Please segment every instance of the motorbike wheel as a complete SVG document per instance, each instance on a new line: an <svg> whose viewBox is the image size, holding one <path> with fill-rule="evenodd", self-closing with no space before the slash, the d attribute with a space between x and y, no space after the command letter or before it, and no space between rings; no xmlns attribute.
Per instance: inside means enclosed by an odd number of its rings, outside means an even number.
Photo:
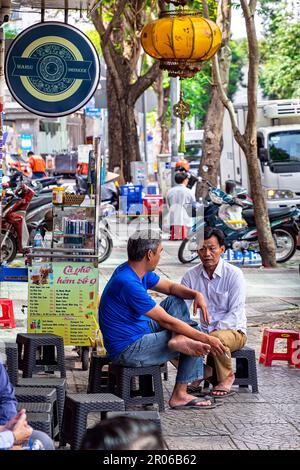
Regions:
<svg viewBox="0 0 300 470"><path fill-rule="evenodd" d="M112 239L109 234L106 230L100 229L99 240L99 263L101 263L105 261L110 255L113 247L113 243Z"/></svg>
<svg viewBox="0 0 300 470"><path fill-rule="evenodd" d="M288 228L278 228L273 231L273 235L275 243L276 249L276 259L277 263L282 263L288 261L294 254L296 250L296 238L294 233Z"/></svg>
<svg viewBox="0 0 300 470"><path fill-rule="evenodd" d="M2 263L4 262L8 263L12 262L15 258L17 254L17 242L15 238L10 232L6 238L4 245L2 247L2 241L7 232L2 231L1 233L1 259Z"/></svg>
<svg viewBox="0 0 300 470"><path fill-rule="evenodd" d="M183 240L179 248L178 254L178 258L180 262L184 264L189 263L193 261L198 258L197 247L197 240L195 235L194 237L190 238L192 239L187 238Z"/></svg>
<svg viewBox="0 0 300 470"><path fill-rule="evenodd" d="M85 371L89 369L89 347L82 347L81 350L81 356L82 366L82 370Z"/></svg>

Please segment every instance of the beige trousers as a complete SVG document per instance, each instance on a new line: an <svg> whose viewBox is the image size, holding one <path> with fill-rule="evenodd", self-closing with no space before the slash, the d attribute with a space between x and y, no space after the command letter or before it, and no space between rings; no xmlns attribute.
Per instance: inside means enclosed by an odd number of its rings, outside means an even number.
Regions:
<svg viewBox="0 0 300 470"><path fill-rule="evenodd" d="M214 359L218 381L219 383L233 373L232 366L231 353L244 347L247 341L247 336L240 331L232 330L216 330L210 333L213 336L218 338L223 344L226 348L226 352L229 357L226 357L225 354L218 356L214 356Z"/></svg>

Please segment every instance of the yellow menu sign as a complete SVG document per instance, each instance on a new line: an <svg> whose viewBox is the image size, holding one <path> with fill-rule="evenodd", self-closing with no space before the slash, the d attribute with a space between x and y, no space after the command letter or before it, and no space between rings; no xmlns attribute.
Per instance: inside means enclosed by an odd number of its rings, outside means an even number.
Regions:
<svg viewBox="0 0 300 470"><path fill-rule="evenodd" d="M90 346L90 338L95 339L97 312L98 284L98 269L91 263L46 262L44 263L35 263L29 269L28 290L28 333L52 333L64 337L64 345Z"/></svg>

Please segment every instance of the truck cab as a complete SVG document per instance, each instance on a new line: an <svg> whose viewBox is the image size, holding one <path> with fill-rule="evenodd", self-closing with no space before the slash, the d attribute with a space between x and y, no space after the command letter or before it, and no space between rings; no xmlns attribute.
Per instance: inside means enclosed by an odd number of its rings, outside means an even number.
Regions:
<svg viewBox="0 0 300 470"><path fill-rule="evenodd" d="M274 100L257 103L257 135L258 155L261 170L262 184L266 194L268 207L273 208L293 206L300 208L300 100ZM250 189L246 158L243 152L234 139L229 114L225 110L223 128L223 134L224 144L221 159L221 184L224 185L226 179L233 179L237 184ZM240 131L244 133L246 124L248 107L244 104L235 104L236 115Z"/></svg>
<svg viewBox="0 0 300 470"><path fill-rule="evenodd" d="M268 204L269 207L285 207L295 205L300 209L300 125L293 124L270 127L259 128L257 133L258 155L261 165L262 180L263 186L266 191Z"/></svg>

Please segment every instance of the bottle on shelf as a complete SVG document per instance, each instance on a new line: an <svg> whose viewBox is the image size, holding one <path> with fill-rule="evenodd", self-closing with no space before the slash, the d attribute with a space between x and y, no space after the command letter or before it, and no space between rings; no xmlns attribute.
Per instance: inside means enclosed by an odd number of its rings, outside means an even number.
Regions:
<svg viewBox="0 0 300 470"><path fill-rule="evenodd" d="M33 247L34 249L39 248L39 249L44 247L44 242L43 238L39 229L38 229L33 240ZM36 263L40 263L44 260L40 257L34 258L34 260Z"/></svg>

